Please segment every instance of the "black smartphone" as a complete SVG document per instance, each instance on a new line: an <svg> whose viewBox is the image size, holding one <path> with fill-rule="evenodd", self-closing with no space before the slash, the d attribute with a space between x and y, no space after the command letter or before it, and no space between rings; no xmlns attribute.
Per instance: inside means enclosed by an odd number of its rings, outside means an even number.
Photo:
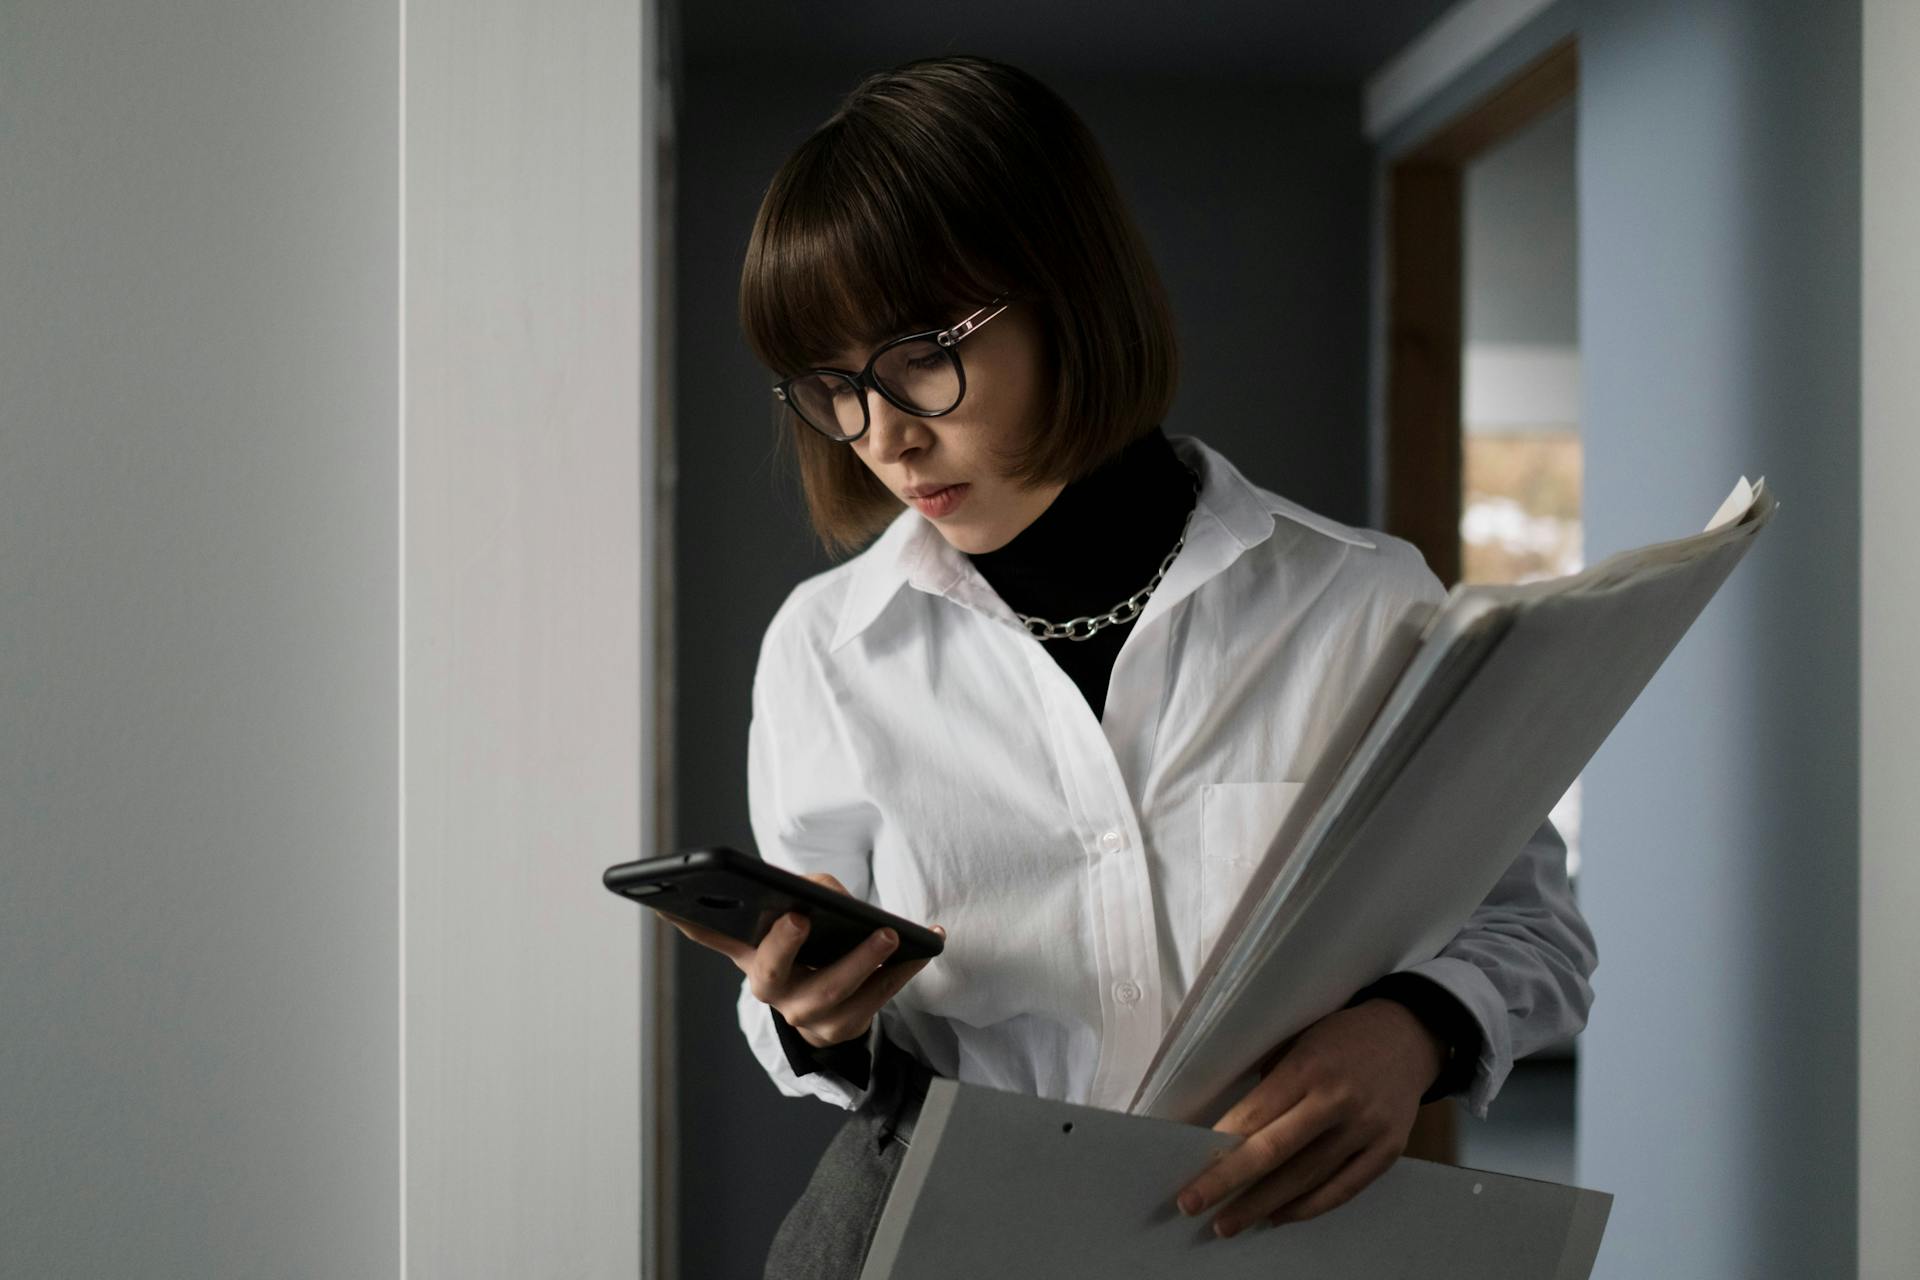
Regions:
<svg viewBox="0 0 1920 1280"><path fill-rule="evenodd" d="M603 874L603 882L612 892L756 946L778 919L790 910L809 917L811 927L795 958L801 963L818 968L834 962L883 926L894 929L899 941L885 965L939 955L945 941L930 929L731 848L713 847L614 865Z"/></svg>

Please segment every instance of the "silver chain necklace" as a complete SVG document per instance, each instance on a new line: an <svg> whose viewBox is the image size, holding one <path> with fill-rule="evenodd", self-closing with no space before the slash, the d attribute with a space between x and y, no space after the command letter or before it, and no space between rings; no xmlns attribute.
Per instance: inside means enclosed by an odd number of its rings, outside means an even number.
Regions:
<svg viewBox="0 0 1920 1280"><path fill-rule="evenodd" d="M1063 638L1079 641L1087 640L1106 627L1131 621L1139 614L1184 546L1184 539L1197 505L1201 482L1196 472L1187 468L1192 481L1195 503L1189 510L1177 540L1147 584L1105 613L1077 617L1062 623L1052 622L1036 616L1014 613L1027 631L1042 642Z"/></svg>

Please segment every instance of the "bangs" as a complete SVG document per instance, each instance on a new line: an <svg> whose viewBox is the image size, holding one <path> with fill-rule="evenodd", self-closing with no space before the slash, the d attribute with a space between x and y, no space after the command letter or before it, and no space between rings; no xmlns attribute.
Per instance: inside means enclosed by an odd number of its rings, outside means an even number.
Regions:
<svg viewBox="0 0 1920 1280"><path fill-rule="evenodd" d="M1006 270L968 257L958 246L979 243L961 229L986 223L943 166L925 162L930 150L900 145L898 135L859 117L832 119L805 142L769 190L754 228L741 277L740 314L743 331L756 359L782 376L835 362L848 348L864 352L899 334L949 325L1001 291Z"/></svg>
<svg viewBox="0 0 1920 1280"><path fill-rule="evenodd" d="M1077 479L1163 421L1177 384L1178 348L1164 287L1091 133L1066 102L1028 73L993 59L958 55L914 61L867 77L779 169L763 197L744 257L739 293L741 330L756 359L778 377L859 361L889 339L951 325L998 296L1029 304L1050 381L1045 418L1011 460L1007 473L1025 485ZM813 527L830 554L856 549L900 514L904 505L847 444L828 439L775 400L771 421L796 460Z"/></svg>

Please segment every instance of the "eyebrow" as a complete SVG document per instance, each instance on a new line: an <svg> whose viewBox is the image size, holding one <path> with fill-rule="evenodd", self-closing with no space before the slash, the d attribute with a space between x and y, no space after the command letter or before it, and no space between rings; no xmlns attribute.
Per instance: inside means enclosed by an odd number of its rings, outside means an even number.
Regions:
<svg viewBox="0 0 1920 1280"><path fill-rule="evenodd" d="M839 361L839 353L835 352L819 363L829 368L846 368L852 372L857 372L879 348L903 334L918 334L921 329L914 325L914 328L902 328L899 334L888 334L883 338L877 338L871 342L863 340L851 346L859 354L848 361Z"/></svg>
<svg viewBox="0 0 1920 1280"><path fill-rule="evenodd" d="M910 320L906 326L871 341L861 340L857 347L858 357L849 362L838 362L837 353L824 357L815 363L813 367L829 367L856 371L881 346L895 338L911 334L935 331L948 327L946 321L922 319Z"/></svg>

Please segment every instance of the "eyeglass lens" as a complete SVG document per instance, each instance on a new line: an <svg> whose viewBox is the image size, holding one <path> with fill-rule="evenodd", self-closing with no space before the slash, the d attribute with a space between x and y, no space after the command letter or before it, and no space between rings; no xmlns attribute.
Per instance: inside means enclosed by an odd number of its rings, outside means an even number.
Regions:
<svg viewBox="0 0 1920 1280"><path fill-rule="evenodd" d="M917 339L888 348L874 364L873 377L892 398L928 415L950 411L959 401L961 386L958 368L951 352L929 339ZM841 439L858 435L866 423L861 391L851 379L833 374L811 374L795 379L789 390L794 407L817 429Z"/></svg>

